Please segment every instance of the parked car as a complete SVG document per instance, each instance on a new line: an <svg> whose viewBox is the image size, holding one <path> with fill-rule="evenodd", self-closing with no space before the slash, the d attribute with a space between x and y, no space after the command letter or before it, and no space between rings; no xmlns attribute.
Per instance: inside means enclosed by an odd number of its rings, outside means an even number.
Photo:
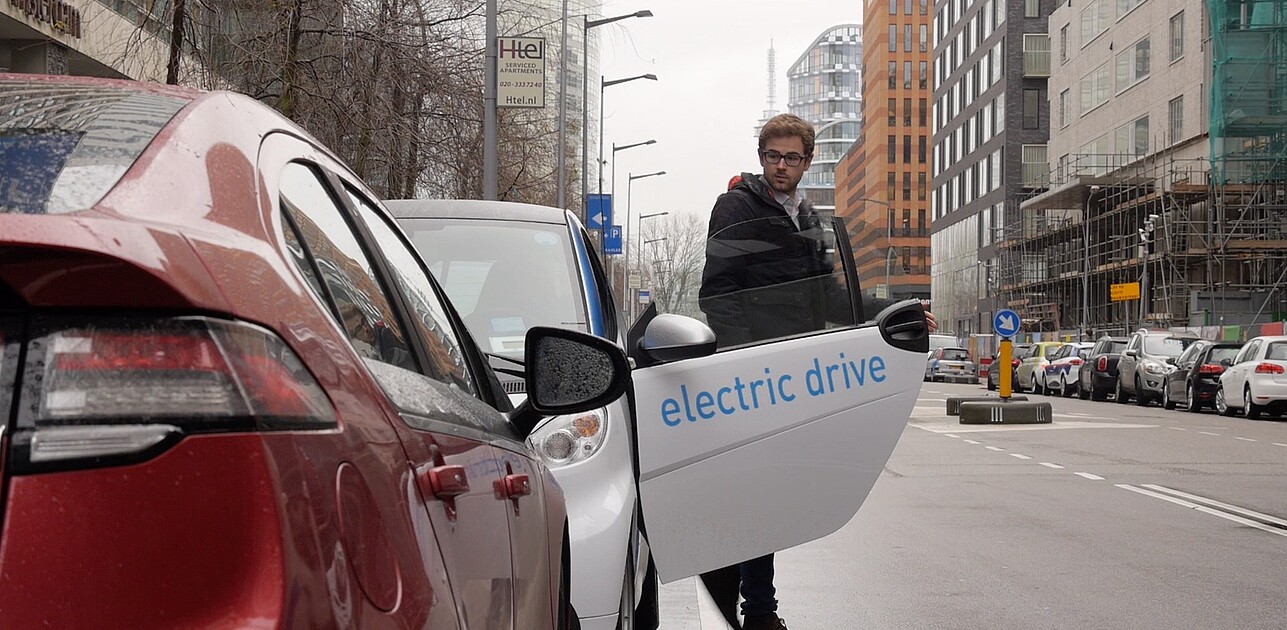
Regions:
<svg viewBox="0 0 1287 630"><path fill-rule="evenodd" d="M1022 358L1029 350L1032 344L1022 343L1017 344L1012 344L1011 355L1011 364L1010 368L1012 393L1019 391L1015 377L1017 368L1021 362ZM990 365L987 377L987 389L991 391L999 389L1000 377L1003 369L998 362L998 354L994 352Z"/></svg>
<svg viewBox="0 0 1287 630"><path fill-rule="evenodd" d="M930 335L929 344L929 348L930 352L934 351L941 348L952 348L959 347L960 344L956 337L950 334L936 333Z"/></svg>
<svg viewBox="0 0 1287 630"><path fill-rule="evenodd" d="M524 341L543 356L529 377L544 385L598 366L576 389L541 388L529 404L513 409L453 308L375 197L338 159L278 112L246 96L130 82L26 75L0 75L0 321L0 398L4 398L4 515L0 561L0 627L517 627L561 630L570 626L567 518L561 489L523 442L541 417L598 409L623 394L630 374L621 349L592 335L548 328L530 331Z"/></svg>
<svg viewBox="0 0 1287 630"><path fill-rule="evenodd" d="M963 348L955 348L950 347L931 350L927 363L925 375L925 381L977 382L974 363L970 359L968 351Z"/></svg>
<svg viewBox="0 0 1287 630"><path fill-rule="evenodd" d="M1065 397L1071 396L1074 392L1075 386L1069 385L1077 383L1081 368L1089 356L1090 351L1094 344L1090 342L1073 342L1064 345L1051 357L1049 363L1042 369L1042 388L1045 393Z"/></svg>
<svg viewBox="0 0 1287 630"><path fill-rule="evenodd" d="M1111 337L1105 336L1097 340L1089 353L1087 364L1078 372L1077 386L1079 398L1100 401L1106 400L1110 392L1115 392L1117 384L1118 365L1121 353L1129 341L1128 337Z"/></svg>
<svg viewBox="0 0 1287 630"><path fill-rule="evenodd" d="M561 209L505 202L430 200L386 202L455 303L474 337L489 352L513 401L523 400L523 332L531 326L558 325L594 334L634 350L633 405L624 400L586 415L550 418L528 438L567 493L571 536L572 600L583 628L656 627L657 576L671 581L822 536L812 523L783 527L781 534L748 539L740 523L764 519L768 509L788 524L803 514L832 520L855 505L848 495L848 508L824 507L831 499L800 497L784 512L779 493L766 491L799 473L788 461L767 466L760 446L730 451L726 439L783 444L778 431L817 418L864 416L886 383L899 403L880 413L903 413L923 356L887 344L876 322L856 326L851 313L847 325L804 338L767 340L710 356L714 342L702 349L689 341L711 331L687 315L702 316L695 304L673 304L669 313L657 314L658 302L632 330L626 330L592 240L575 216ZM815 427L816 421L794 428L812 435L809 457L840 461L846 457L838 446L817 451L817 443L851 433L854 440L881 440L828 420ZM844 344L846 369L809 376L814 360L826 356L831 343ZM879 384L868 377L873 362L900 366ZM830 399L812 386L852 388L850 400ZM749 291L744 305L768 310L778 303ZM691 463L690 457L720 455L720 465ZM928 337L922 325L914 348L926 352ZM726 485L749 474L755 479L753 486ZM905 306L881 320L916 313ZM712 515L709 504L738 505ZM718 423L731 414L750 425ZM884 446L875 445L863 458L878 458ZM831 410L821 415L804 396ZM861 415L853 405L865 403Z"/></svg>
<svg viewBox="0 0 1287 630"><path fill-rule="evenodd" d="M1241 410L1247 418L1255 419L1266 413L1281 416L1287 412L1287 336L1261 336L1249 340L1232 361L1233 365L1227 368L1220 378L1220 387L1217 392L1215 402L1216 410L1225 415L1234 415Z"/></svg>
<svg viewBox="0 0 1287 630"><path fill-rule="evenodd" d="M1154 399L1161 401L1163 379L1174 367L1175 361L1189 345L1198 340L1196 336L1186 333L1178 333L1140 329L1131 335L1118 363L1118 378L1116 383L1115 398L1118 403L1124 404L1134 398L1138 406L1146 406Z"/></svg>
<svg viewBox="0 0 1287 630"><path fill-rule="evenodd" d="M1064 344L1060 342L1038 342L1032 344L1022 358L1015 371L1015 391L1022 391L1026 390L1036 393L1044 393L1042 379L1042 372L1051 359Z"/></svg>
<svg viewBox="0 0 1287 630"><path fill-rule="evenodd" d="M1162 406L1166 409L1174 409L1177 404L1184 404L1190 412L1199 412L1205 406L1212 406L1220 383L1220 377L1233 362L1243 343L1225 343L1199 340L1192 343L1176 361L1176 369L1164 375Z"/></svg>

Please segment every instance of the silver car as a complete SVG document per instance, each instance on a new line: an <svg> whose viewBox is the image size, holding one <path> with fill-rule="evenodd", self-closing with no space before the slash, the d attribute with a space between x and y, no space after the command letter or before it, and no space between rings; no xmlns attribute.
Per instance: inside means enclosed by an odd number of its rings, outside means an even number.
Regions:
<svg viewBox="0 0 1287 630"><path fill-rule="evenodd" d="M963 348L947 347L930 351L924 380L931 381L976 382L977 376L975 364L971 361L967 350Z"/></svg>

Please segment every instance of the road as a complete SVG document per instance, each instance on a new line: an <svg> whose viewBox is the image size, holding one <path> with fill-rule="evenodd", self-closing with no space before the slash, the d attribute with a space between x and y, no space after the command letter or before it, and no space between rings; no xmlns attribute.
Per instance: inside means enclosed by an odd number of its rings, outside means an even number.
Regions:
<svg viewBox="0 0 1287 630"><path fill-rule="evenodd" d="M1250 420L1112 403L1030 396L1053 403L1054 423L1040 426L967 426L943 414L946 397L987 394L979 385L926 383L909 424L882 476L857 516L836 534L777 555L779 612L793 630L849 628L910 629L933 628L1113 629L1284 628L1287 621L1287 420ZM694 579L662 586L662 629L725 629Z"/></svg>

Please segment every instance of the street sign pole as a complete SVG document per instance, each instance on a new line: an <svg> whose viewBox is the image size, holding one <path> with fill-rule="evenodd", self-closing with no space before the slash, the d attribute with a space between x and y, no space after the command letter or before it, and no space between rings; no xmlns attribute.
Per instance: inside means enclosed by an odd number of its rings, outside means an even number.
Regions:
<svg viewBox="0 0 1287 630"><path fill-rule="evenodd" d="M1002 339L999 345L997 364L993 369L1001 369L998 380L999 396L1004 400L1008 400L1012 393L1012 344L1011 340L1019 331L1021 319L1017 313L1008 309L1002 309L995 314L993 322L994 332Z"/></svg>

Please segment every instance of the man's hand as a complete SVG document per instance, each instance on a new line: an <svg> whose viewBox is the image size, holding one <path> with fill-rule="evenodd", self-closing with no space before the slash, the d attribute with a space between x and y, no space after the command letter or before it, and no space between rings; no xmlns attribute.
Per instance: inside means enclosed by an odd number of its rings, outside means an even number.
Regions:
<svg viewBox="0 0 1287 630"><path fill-rule="evenodd" d="M925 316L927 323L929 332L934 334L938 329L938 325L935 317L932 312L925 310ZM928 307L928 302L922 301L923 310Z"/></svg>

